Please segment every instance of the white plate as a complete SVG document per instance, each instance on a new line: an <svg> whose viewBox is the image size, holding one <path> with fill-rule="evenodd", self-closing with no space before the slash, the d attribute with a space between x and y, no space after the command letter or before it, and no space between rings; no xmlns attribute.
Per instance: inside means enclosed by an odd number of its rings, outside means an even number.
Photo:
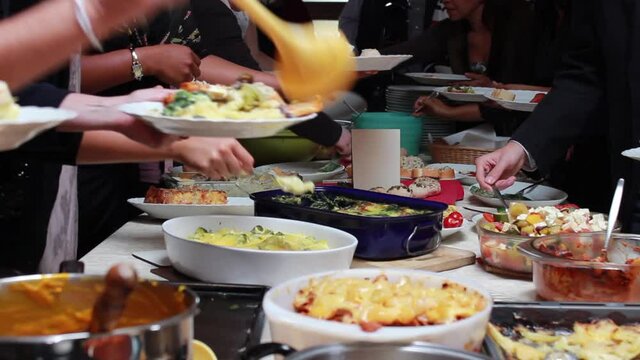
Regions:
<svg viewBox="0 0 640 360"><path fill-rule="evenodd" d="M448 92L448 87L440 87L434 90L438 92L438 93L450 100L454 101L479 103L487 101L486 95L489 95L493 90L492 88L480 87L472 87L475 93L464 93Z"/></svg>
<svg viewBox="0 0 640 360"><path fill-rule="evenodd" d="M472 80L467 77L463 75L456 74L436 73L407 73L403 74L411 78L415 81L422 84L444 86L450 85L456 82Z"/></svg>
<svg viewBox="0 0 640 360"><path fill-rule="evenodd" d="M474 176L466 175L469 173L476 171L476 166L468 164L443 163L442 163L434 163L427 166L433 166L438 168L447 167L454 169L455 173L455 180L459 180L462 184L467 185L472 185L476 183L476 180Z"/></svg>
<svg viewBox="0 0 640 360"><path fill-rule="evenodd" d="M443 239L448 237L454 234L459 232L465 228L470 225L469 221L465 219L463 219L463 223L460 227L452 228L443 228L441 231L441 236Z"/></svg>
<svg viewBox="0 0 640 360"><path fill-rule="evenodd" d="M361 57L355 57L356 63L356 71L386 71L392 69L401 63L413 57L410 55L378 55L380 56Z"/></svg>
<svg viewBox="0 0 640 360"><path fill-rule="evenodd" d="M622 152L622 155L638 161L640 161L640 147L637 148L629 149Z"/></svg>
<svg viewBox="0 0 640 360"><path fill-rule="evenodd" d="M170 219L178 217L204 215L239 215L250 216L254 215L254 203L251 199L243 197L228 197L228 203L220 205L196 205L174 204L157 204L145 203L143 198L136 198L128 199L128 203L145 212L151 216L160 219Z"/></svg>
<svg viewBox="0 0 640 360"><path fill-rule="evenodd" d="M192 119L166 116L160 115L164 105L159 102L140 102L121 105L119 109L123 112L141 119L162 132L175 135L186 136L226 137L243 138L254 138L271 136L286 128L314 118L317 114L311 114L303 117L299 117L275 119L254 119L250 120L228 119Z"/></svg>
<svg viewBox="0 0 640 360"><path fill-rule="evenodd" d="M522 203L530 207L551 206L557 205L565 201L568 197L567 193L561 190L539 184L537 187L526 194L525 196L532 200L518 200L516 202ZM479 185L473 185L470 189L471 194L485 204L496 207L503 207L499 199L492 197L485 196L475 193L479 189ZM513 194L532 184L523 182L515 182L515 184L508 188L500 192L504 195ZM506 201L508 204L517 200L507 200Z"/></svg>
<svg viewBox="0 0 640 360"><path fill-rule="evenodd" d="M194 216L168 220L162 224L167 252L174 268L183 273L203 281L217 283L254 284L272 286L295 277L331 270L344 270L350 267L358 240L349 233L326 226L299 221L264 217L242 216ZM313 236L314 238L327 241L329 249L312 251L269 251L218 246L189 240L188 239L200 226L213 232L224 228L242 231L249 231L257 225L276 231Z"/></svg>
<svg viewBox="0 0 640 360"><path fill-rule="evenodd" d="M15 149L40 133L56 126L64 121L72 119L78 115L75 112L58 108L25 106L20 108L20 114L18 119L10 120L0 120L0 151Z"/></svg>
<svg viewBox="0 0 640 360"><path fill-rule="evenodd" d="M491 96L491 93L485 94L486 98L494 101L499 104L503 108L516 111L531 112L535 109L538 103L532 103L531 101L537 93L548 93L543 91L516 90L511 90L516 96L514 101L510 101L498 99Z"/></svg>
<svg viewBox="0 0 640 360"><path fill-rule="evenodd" d="M256 173L260 173L268 171L276 167L286 172L294 172L300 175L304 181L308 181L317 182L330 179L342 173L346 169L342 165L333 171L327 172L320 172L319 170L331 161L315 161L313 162L298 162L284 163L261 166L255 169Z"/></svg>

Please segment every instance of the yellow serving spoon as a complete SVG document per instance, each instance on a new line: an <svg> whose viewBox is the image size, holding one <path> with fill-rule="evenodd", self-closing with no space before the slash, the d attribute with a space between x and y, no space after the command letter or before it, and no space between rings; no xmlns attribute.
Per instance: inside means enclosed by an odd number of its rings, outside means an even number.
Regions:
<svg viewBox="0 0 640 360"><path fill-rule="evenodd" d="M355 61L349 44L343 35L335 36L316 36L312 24L298 24L286 22L278 18L256 0L233 0L234 5L246 12L251 19L274 43L278 51L276 62L276 72L284 94L291 100L307 101L318 95L324 99L329 98L339 91L349 90L355 80Z"/></svg>

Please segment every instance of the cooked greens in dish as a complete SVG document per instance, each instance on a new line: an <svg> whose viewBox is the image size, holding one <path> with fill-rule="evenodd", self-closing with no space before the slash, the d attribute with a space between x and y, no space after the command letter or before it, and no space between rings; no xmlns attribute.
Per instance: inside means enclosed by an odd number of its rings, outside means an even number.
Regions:
<svg viewBox="0 0 640 360"><path fill-rule="evenodd" d="M261 250L298 251L325 250L330 248L325 240L318 240L313 237L302 234L297 234L285 233L268 229L261 226L256 226L250 231L239 231L228 229L223 229L213 232L209 231L201 227L188 239L213 245Z"/></svg>
<svg viewBox="0 0 640 360"><path fill-rule="evenodd" d="M447 92L456 93L462 93L471 94L475 94L473 87L465 86L450 86L447 88Z"/></svg>
<svg viewBox="0 0 640 360"><path fill-rule="evenodd" d="M475 185L470 188L473 195L489 198L496 198L494 192L483 189L476 185ZM506 200L513 200L528 201L533 200L523 195L517 194L512 194L502 193L503 198Z"/></svg>
<svg viewBox="0 0 640 360"><path fill-rule="evenodd" d="M397 204L379 203L355 199L339 195L334 196L328 195L322 192L316 192L311 194L306 194L298 196L290 195L283 195L275 196L272 200L282 203L296 205L351 215L373 217L396 217L418 215L428 214L432 212L431 210L421 209L415 209Z"/></svg>

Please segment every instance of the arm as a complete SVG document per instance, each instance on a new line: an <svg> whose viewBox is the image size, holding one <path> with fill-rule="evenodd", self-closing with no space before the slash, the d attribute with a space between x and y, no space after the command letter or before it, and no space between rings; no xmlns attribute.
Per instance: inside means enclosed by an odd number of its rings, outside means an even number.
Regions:
<svg viewBox="0 0 640 360"><path fill-rule="evenodd" d="M0 78L4 79L14 91L60 66L66 61L71 54L77 52L79 47L88 45L88 40L76 20L73 0L49 0L41 3L26 11L0 22L0 33L12 35L0 37ZM100 2L88 0L85 4L93 30L99 38L105 38L114 27L132 20L136 15L150 15L175 0L156 1L142 0L109 0Z"/></svg>
<svg viewBox="0 0 640 360"><path fill-rule="evenodd" d="M603 88L604 84L602 60L597 41L594 24L593 2L589 1L573 8L571 42L572 46L563 59L562 69L556 75L551 91L527 120L513 135L513 139L523 145L543 173L547 173L555 162L563 158L571 145L587 131L587 126L603 102L604 98Z"/></svg>
<svg viewBox="0 0 640 360"><path fill-rule="evenodd" d="M240 75L245 74L251 74L256 82L262 82L280 91L280 85L275 75L241 66L216 56L210 55L202 59L200 67L201 74L199 79L210 83L231 84L237 80Z"/></svg>
<svg viewBox="0 0 640 360"><path fill-rule="evenodd" d="M342 133L342 127L328 116L324 113L318 113L318 115L313 119L291 127L290 130L298 135L306 138L324 146L334 146L340 140Z"/></svg>
<svg viewBox="0 0 640 360"><path fill-rule="evenodd" d="M510 186L515 180L514 176L525 164L531 168L537 166L542 173L547 173L555 162L562 159L569 147L585 132L594 114L602 104L604 96L602 86L604 85L602 55L599 51L595 27L593 1L585 1L572 9L571 47L563 59L562 70L556 74L552 90L531 115L514 134L510 143L503 148L476 159L477 179L482 188L489 189L493 183L501 188Z"/></svg>
<svg viewBox="0 0 640 360"><path fill-rule="evenodd" d="M355 45L356 40L357 36L360 17L361 8L364 0L349 0L345 5L339 17L339 28L344 34L350 43L350 44Z"/></svg>
<svg viewBox="0 0 640 360"><path fill-rule="evenodd" d="M107 131L91 131L84 134L77 156L77 164L131 163L133 163L173 159L184 163L200 172L213 178L227 178L233 175L240 175L250 173L253 167L253 158L235 139L219 138L201 138L195 137L174 142L167 147L154 149L134 141L119 133Z"/></svg>
<svg viewBox="0 0 640 360"><path fill-rule="evenodd" d="M170 44L141 47L135 49L143 68L144 77L153 76L170 85L177 85L182 82L189 81L200 75L200 59L191 49L182 45ZM88 93L96 93L134 80L132 69L132 57L130 49L123 49L101 54L82 56L82 91Z"/></svg>
<svg viewBox="0 0 640 360"><path fill-rule="evenodd" d="M468 104L456 106L452 106L444 103L442 100L425 96L421 96L416 102L414 106L414 115L419 115L426 114L452 120L466 122L479 122L484 120L478 104Z"/></svg>

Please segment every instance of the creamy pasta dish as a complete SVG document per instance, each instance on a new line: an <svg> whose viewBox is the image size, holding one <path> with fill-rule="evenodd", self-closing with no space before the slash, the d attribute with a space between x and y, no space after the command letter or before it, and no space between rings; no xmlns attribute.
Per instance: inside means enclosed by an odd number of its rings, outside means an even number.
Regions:
<svg viewBox="0 0 640 360"><path fill-rule="evenodd" d="M256 226L250 231L246 232L227 229L223 229L213 232L211 232L201 227L197 229L190 239L196 241L213 245L241 248L264 250L281 250L300 251L323 250L329 249L327 241L314 239L314 237L302 234L294 234L275 231L260 226Z"/></svg>

